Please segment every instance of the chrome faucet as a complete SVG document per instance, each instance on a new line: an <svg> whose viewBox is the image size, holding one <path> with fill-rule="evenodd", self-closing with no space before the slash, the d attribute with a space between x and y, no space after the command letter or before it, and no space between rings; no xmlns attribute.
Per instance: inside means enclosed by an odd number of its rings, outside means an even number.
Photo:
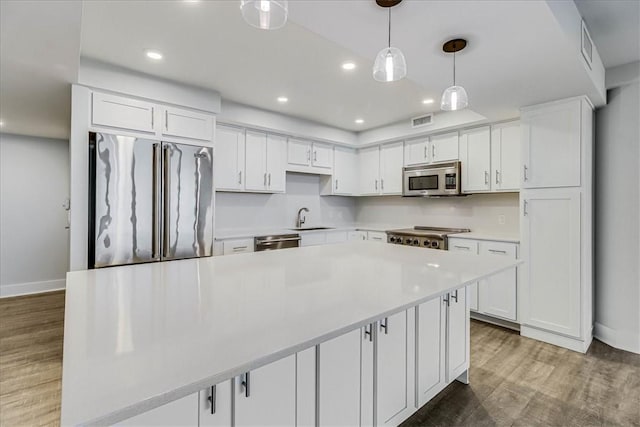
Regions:
<svg viewBox="0 0 640 427"><path fill-rule="evenodd" d="M302 216L302 212L309 212L309 209L305 207L301 207L303 208L300 208L297 215L296 228L301 228L302 226L306 221L306 217Z"/></svg>

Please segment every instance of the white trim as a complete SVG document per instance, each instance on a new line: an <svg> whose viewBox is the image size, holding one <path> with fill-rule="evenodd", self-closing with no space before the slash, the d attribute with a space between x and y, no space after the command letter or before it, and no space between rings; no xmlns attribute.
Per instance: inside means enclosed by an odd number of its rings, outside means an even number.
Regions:
<svg viewBox="0 0 640 427"><path fill-rule="evenodd" d="M470 314L470 318L474 320L483 322L491 324L512 330L519 332L520 330L520 325L516 322L494 317L490 315L486 315L482 313L471 311Z"/></svg>
<svg viewBox="0 0 640 427"><path fill-rule="evenodd" d="M586 353L591 343L592 339L591 333L590 332L586 340L571 338L542 330L529 326L521 325L520 331L520 335L525 337L534 339L582 353Z"/></svg>
<svg viewBox="0 0 640 427"><path fill-rule="evenodd" d="M59 279L57 280L42 281L11 284L0 286L0 298L12 297L15 296L33 294L65 289L66 279Z"/></svg>
<svg viewBox="0 0 640 427"><path fill-rule="evenodd" d="M631 331L619 330L612 329L596 321L594 329L594 337L599 340L615 348L634 353L640 354L640 337Z"/></svg>

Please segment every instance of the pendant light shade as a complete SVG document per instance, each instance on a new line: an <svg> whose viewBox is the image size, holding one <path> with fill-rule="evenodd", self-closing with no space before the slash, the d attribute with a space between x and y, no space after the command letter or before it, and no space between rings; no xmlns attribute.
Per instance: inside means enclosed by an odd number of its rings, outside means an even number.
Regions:
<svg viewBox="0 0 640 427"><path fill-rule="evenodd" d="M388 8L388 46L380 51L377 55L374 63L373 72L373 77L376 81L385 82L390 82L402 79L407 76L407 67L405 58L402 52L397 48L391 46L391 7L397 5L402 0L377 0L377 4L382 7Z"/></svg>
<svg viewBox="0 0 640 427"><path fill-rule="evenodd" d="M286 24L288 15L288 0L240 0L240 6L241 12L244 19L247 23L257 28L268 30L273 30L281 28Z"/></svg>
<svg viewBox="0 0 640 427"><path fill-rule="evenodd" d="M405 57L399 49L394 47L388 47L381 50L376 57L373 69L373 77L376 81L385 82L390 82L399 80L407 76L407 67Z"/></svg>
<svg viewBox="0 0 640 427"><path fill-rule="evenodd" d="M468 106L468 96L466 90L461 86L456 86L456 78L455 57L456 53L466 47L466 40L462 39L454 39L447 42L443 45L443 51L447 53L453 53L453 85L447 88L443 93L441 100L441 110L446 111L454 111L463 109Z"/></svg>

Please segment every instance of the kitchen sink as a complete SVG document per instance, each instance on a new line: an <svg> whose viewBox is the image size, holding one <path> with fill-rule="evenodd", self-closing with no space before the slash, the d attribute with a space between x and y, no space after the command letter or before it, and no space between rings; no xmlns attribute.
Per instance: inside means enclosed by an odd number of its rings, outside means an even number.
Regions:
<svg viewBox="0 0 640 427"><path fill-rule="evenodd" d="M335 228L333 227L304 227L300 228L292 228L288 230L301 231L322 230L327 230Z"/></svg>

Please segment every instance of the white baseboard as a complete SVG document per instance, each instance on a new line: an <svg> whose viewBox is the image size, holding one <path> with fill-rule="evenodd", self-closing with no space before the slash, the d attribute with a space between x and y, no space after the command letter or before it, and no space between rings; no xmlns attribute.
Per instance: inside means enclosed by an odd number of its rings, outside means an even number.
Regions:
<svg viewBox="0 0 640 427"><path fill-rule="evenodd" d="M518 323L494 317L471 311L470 314L470 318L476 320L506 328L516 331L520 332L520 326Z"/></svg>
<svg viewBox="0 0 640 427"><path fill-rule="evenodd" d="M12 284L0 286L0 298L12 297L15 296L33 294L65 289L66 279L60 279L58 280L43 281Z"/></svg>
<svg viewBox="0 0 640 427"><path fill-rule="evenodd" d="M574 351L582 353L586 353L591 343L592 339L591 333L585 340L572 338L549 332L525 325L521 325L520 334L522 336L538 340Z"/></svg>
<svg viewBox="0 0 640 427"><path fill-rule="evenodd" d="M630 331L621 331L610 328L596 321L594 329L594 337L599 340L615 348L634 353L640 354L640 336L637 335Z"/></svg>

